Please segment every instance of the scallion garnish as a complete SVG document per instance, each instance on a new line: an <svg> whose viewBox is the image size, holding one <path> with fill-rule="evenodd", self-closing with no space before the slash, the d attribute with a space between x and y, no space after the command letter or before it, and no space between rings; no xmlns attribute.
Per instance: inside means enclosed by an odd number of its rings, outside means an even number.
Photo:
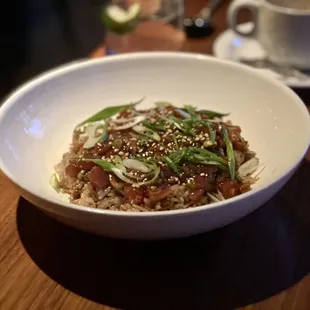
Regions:
<svg viewBox="0 0 310 310"><path fill-rule="evenodd" d="M78 128L85 124L107 119L111 117L128 109L132 108L143 101L145 99L143 98L138 101L134 103L128 104L127 105L113 106L106 108L95 114L89 118L80 123L76 128Z"/></svg>
<svg viewBox="0 0 310 310"><path fill-rule="evenodd" d="M116 130L126 130L133 127L134 126L138 125L140 123L144 120L145 120L145 116L143 115L140 115L136 116L136 117L132 119L128 122L119 126L114 127L113 129Z"/></svg>
<svg viewBox="0 0 310 310"><path fill-rule="evenodd" d="M188 149L186 148L182 148L184 149L181 149L177 151L170 154L169 153L169 158L173 161L175 165L177 165L179 164L186 159L188 153Z"/></svg>
<svg viewBox="0 0 310 310"><path fill-rule="evenodd" d="M96 164L102 168L106 171L111 172L113 167L114 169L115 167L115 165L110 162L104 160L98 159L82 159L82 161L92 162Z"/></svg>
<svg viewBox="0 0 310 310"><path fill-rule="evenodd" d="M208 127L210 135L210 139L213 145L216 144L216 133L212 128L210 123L206 121L203 123Z"/></svg>
<svg viewBox="0 0 310 310"><path fill-rule="evenodd" d="M155 131L157 130L161 131L165 131L165 126L166 122L163 120L158 121L153 123L147 120L143 121L142 124L146 127Z"/></svg>
<svg viewBox="0 0 310 310"><path fill-rule="evenodd" d="M172 153L168 156L167 157L171 160L170 164L171 166L171 161L172 162L178 170L177 166L186 161L191 162L196 164L211 165L215 165L222 169L222 170L227 171L228 169L228 164L226 160L220 157L214 153L204 149L193 147L188 147L190 148L185 148ZM164 157L164 160L167 164L168 165L167 161Z"/></svg>
<svg viewBox="0 0 310 310"><path fill-rule="evenodd" d="M146 173L150 172L151 169L145 164L141 161L140 161L136 159L128 158L123 161L123 164L126 168L131 169L137 170L145 174Z"/></svg>
<svg viewBox="0 0 310 310"><path fill-rule="evenodd" d="M101 124L97 126L94 126L95 128L89 131L88 132L86 128L86 133L88 136L88 138L86 142L84 143L83 148L85 149L89 149L94 147L97 143L101 143L107 140L108 138L108 132L107 125L105 124ZM102 130L100 131L102 131L100 135L98 136L96 136L98 131Z"/></svg>
<svg viewBox="0 0 310 310"><path fill-rule="evenodd" d="M190 116L195 118L197 117L196 108L190 105L186 105L183 107L183 111L184 109Z"/></svg>
<svg viewBox="0 0 310 310"><path fill-rule="evenodd" d="M231 177L232 180L236 179L235 178L235 159L233 147L228 131L225 125L223 124L222 123L222 128L224 140L226 145L226 151L228 160L228 164Z"/></svg>
<svg viewBox="0 0 310 310"><path fill-rule="evenodd" d="M54 172L50 178L49 182L50 184L56 192L59 192L60 190L60 183L58 175L55 173Z"/></svg>
<svg viewBox="0 0 310 310"><path fill-rule="evenodd" d="M183 118L187 119L191 118L191 115L185 111L181 109L179 109L179 108L174 111L179 112L177 113L183 117Z"/></svg>
<svg viewBox="0 0 310 310"><path fill-rule="evenodd" d="M176 117L172 116L168 116L170 117L164 118L167 122L169 122L175 126L179 131L185 135L192 136L194 135L191 124L187 122L187 119L180 119Z"/></svg>
<svg viewBox="0 0 310 310"><path fill-rule="evenodd" d="M173 139L176 149L180 148L179 147L177 139L175 134L173 133L172 135Z"/></svg>
<svg viewBox="0 0 310 310"><path fill-rule="evenodd" d="M158 107L169 107L169 106L173 107L174 105L172 103L165 101L157 101L159 102L155 102L154 105Z"/></svg>
<svg viewBox="0 0 310 310"><path fill-rule="evenodd" d="M149 163L147 164L149 168L153 171L153 178L147 181L144 181L139 183L135 183L134 186L138 187L152 184L156 181L160 173L160 169L156 164L154 161L153 163Z"/></svg>
<svg viewBox="0 0 310 310"><path fill-rule="evenodd" d="M133 185L134 186L138 187L151 184L156 181L157 177L158 177L160 172L160 168L153 162L147 161L149 162L145 162L146 168L148 168L153 171L153 178L149 180L141 182L138 182L138 183L133 180L130 179L126 176L130 176L127 172L126 168L123 164L123 162L120 157L116 157L115 162L117 164L112 164L112 163L104 160L98 159L82 159L82 161L86 161L95 163L103 169L108 172L112 172L118 177L125 182Z"/></svg>
<svg viewBox="0 0 310 310"><path fill-rule="evenodd" d="M198 154L204 157L222 164L225 165L227 165L227 161L216 154L208 150L200 148L195 147L192 147L188 148L190 153L193 154Z"/></svg>
<svg viewBox="0 0 310 310"><path fill-rule="evenodd" d="M163 156L163 159L166 163L168 167L172 170L178 175L179 175L179 171L176 164L167 156Z"/></svg>
<svg viewBox="0 0 310 310"><path fill-rule="evenodd" d="M202 119L191 114L192 117L188 119L183 120L183 122L187 124L187 128L198 127L203 126L207 126L209 130L210 135L210 139L213 145L217 142L215 141L216 137L216 132L213 130L212 125L211 123L206 120L202 120Z"/></svg>
<svg viewBox="0 0 310 310"><path fill-rule="evenodd" d="M199 113L207 116L212 119L213 118L217 118L215 117L221 118L229 115L229 113L222 113L214 111L208 110L198 110L200 111L196 111Z"/></svg>
<svg viewBox="0 0 310 310"><path fill-rule="evenodd" d="M222 170L224 171L228 171L228 167L222 163L219 162L202 156L198 154L192 154L187 156L187 161L195 164L210 165L216 166Z"/></svg>
<svg viewBox="0 0 310 310"><path fill-rule="evenodd" d="M142 125L137 125L132 128L133 130L141 135L145 136L149 138L158 142L161 140L161 139L158 133Z"/></svg>

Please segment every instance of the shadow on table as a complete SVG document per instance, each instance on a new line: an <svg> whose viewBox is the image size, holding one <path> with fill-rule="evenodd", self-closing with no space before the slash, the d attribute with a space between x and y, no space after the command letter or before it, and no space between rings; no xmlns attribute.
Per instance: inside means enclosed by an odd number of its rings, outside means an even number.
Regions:
<svg viewBox="0 0 310 310"><path fill-rule="evenodd" d="M260 209L241 220L223 228L198 236L178 240L155 242L139 242L114 240L95 236L72 229L52 219L21 198L17 209L17 223L20 237L28 253L39 267L53 279L66 288L84 297L103 304L125 309L230 309L255 302L269 297L294 284L309 272L310 258L310 192L309 188L310 164L305 162L287 186L272 200Z"/></svg>

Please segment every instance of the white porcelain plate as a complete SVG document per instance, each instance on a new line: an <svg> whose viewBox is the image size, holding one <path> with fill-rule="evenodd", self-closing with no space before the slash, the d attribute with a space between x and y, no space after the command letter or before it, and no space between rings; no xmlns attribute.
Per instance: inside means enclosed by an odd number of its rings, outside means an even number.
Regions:
<svg viewBox="0 0 310 310"><path fill-rule="evenodd" d="M230 29L228 29L218 36L214 43L213 48L213 55L218 58L223 59L231 60L237 62L239 58L254 59L262 58L266 55L265 52L261 46L255 39L249 38L245 38L241 37L236 34ZM271 76L281 81L285 84L290 87L297 88L306 88L310 87L310 78L302 81L294 77L287 78L280 75L268 69L256 69L266 75ZM247 32L254 25L250 22L239 25L241 31Z"/></svg>

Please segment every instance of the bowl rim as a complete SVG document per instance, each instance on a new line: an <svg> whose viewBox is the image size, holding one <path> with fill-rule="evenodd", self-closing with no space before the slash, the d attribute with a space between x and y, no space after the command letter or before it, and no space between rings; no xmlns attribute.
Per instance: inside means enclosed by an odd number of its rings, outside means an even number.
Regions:
<svg viewBox="0 0 310 310"><path fill-rule="evenodd" d="M310 115L304 103L295 92L279 81L271 77L263 75L252 68L245 65L226 60L216 58L210 55L206 55L198 53L178 52L135 52L133 53L113 55L106 57L95 59L82 59L70 62L44 72L29 80L12 91L4 98L2 106L0 108L0 123L5 117L7 112L17 101L21 97L31 89L36 87L48 80L51 80L65 73L71 72L85 68L102 64L141 59L182 59L212 62L231 67L255 76L270 83L279 88L294 101L296 108L299 109L305 120L308 119L307 128L308 142L304 145L304 150L300 155L297 160L289 165L289 169L270 182L266 185L257 187L248 192L232 198L210 204L184 209L160 211L150 211L140 212L136 211L130 212L100 209L84 206L80 206L67 201L55 199L42 195L31 189L31 186L22 184L6 165L0 151L0 168L7 177L21 189L42 200L52 204L70 209L74 211L113 216L130 217L128 218L139 217L156 217L182 215L199 212L209 209L215 208L219 209L233 203L237 203L250 197L255 196L269 187L278 183L293 171L300 164L306 153L310 143Z"/></svg>

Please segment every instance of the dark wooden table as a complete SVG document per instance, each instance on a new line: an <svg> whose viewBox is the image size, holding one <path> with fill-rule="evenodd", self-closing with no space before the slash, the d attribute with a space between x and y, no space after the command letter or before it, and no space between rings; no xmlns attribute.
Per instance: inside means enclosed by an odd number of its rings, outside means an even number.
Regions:
<svg viewBox="0 0 310 310"><path fill-rule="evenodd" d="M134 242L113 240L90 235L65 226L48 217L22 198L17 190L4 175L0 174L0 310L57 309L125 309L144 310L161 309L216 310L241 308L245 310L301 310L310 309L310 279L307 275L310 269L310 155L309 153L296 174L283 190L273 199L252 214L224 228L198 236L179 240L160 242ZM213 40L218 33L226 28L225 17L226 7L224 6L215 17L217 32L207 40L186 41L184 50L210 53ZM205 1L190 1L186 12L190 15L198 11ZM104 55L104 48L100 47L91 56L99 57ZM309 98L309 91L304 91L304 96Z"/></svg>

